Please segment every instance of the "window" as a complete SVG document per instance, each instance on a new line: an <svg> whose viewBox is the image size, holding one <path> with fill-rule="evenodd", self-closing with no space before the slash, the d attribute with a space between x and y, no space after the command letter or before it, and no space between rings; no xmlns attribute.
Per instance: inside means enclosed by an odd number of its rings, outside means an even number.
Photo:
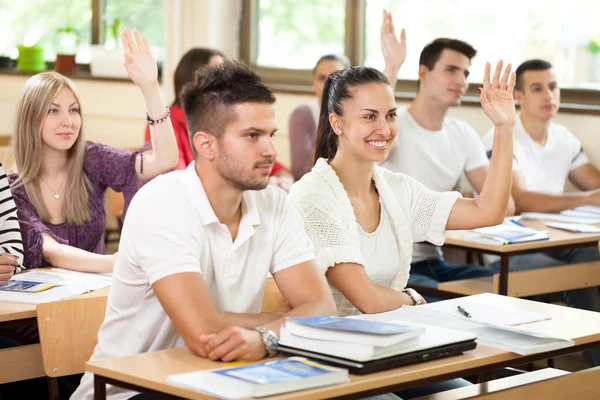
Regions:
<svg viewBox="0 0 600 400"><path fill-rule="evenodd" d="M396 25L407 29L409 50L405 64L399 73L399 79L414 79L417 72L420 51L428 43L438 37L450 37L467 41L477 49L478 53L472 61L470 82L482 82L485 62L489 61L494 64L500 57L516 66L526 59L539 58L552 62L562 88L595 89L600 90L600 57L600 28L592 15L600 14L600 5L592 0L552 0L534 1L506 0L500 8L497 3L474 0L421 0L417 2L408 0L367 0L366 5L366 54L365 65L381 68L383 62L379 44L379 27L381 23L382 9L387 8L392 12ZM590 47L596 39L596 51Z"/></svg>
<svg viewBox="0 0 600 400"><path fill-rule="evenodd" d="M257 64L263 66L296 69L312 69L316 61L321 54L344 54L344 38L345 0L263 0L259 3L258 16L258 49Z"/></svg>
<svg viewBox="0 0 600 400"><path fill-rule="evenodd" d="M59 44L59 30L69 27L77 33L79 43L76 49L78 63L89 63L91 59L90 46L96 44L111 46L115 45L114 31L119 32L125 27L136 28L148 38L156 58L162 61L163 35L163 0L139 0L135 1L121 0L39 0L16 1L10 0L0 0L0 55L16 59L18 55L17 46L22 44L28 46L38 43L44 48L44 56L47 61L54 61Z"/></svg>
<svg viewBox="0 0 600 400"><path fill-rule="evenodd" d="M56 54L55 50L58 30L67 26L73 27L78 33L81 46L88 47L91 43L91 31L92 9L90 0L72 0L68 4L61 0L34 0L24 1L0 0L0 54L16 59L18 55L17 45L31 46L37 43L44 47L44 56L47 61L53 61Z"/></svg>
<svg viewBox="0 0 600 400"><path fill-rule="evenodd" d="M312 0L300 2L283 0L245 0L241 47L242 59L257 68L269 83L279 82L277 76L285 76L288 81L297 82L302 81L305 87L310 81L309 71L322 54L345 52L353 63L382 68L383 64L379 41L379 34L383 8L392 11L397 32L403 27L407 29L408 53L406 61L399 73L398 91L415 91L419 56L423 47L437 37L459 38L472 44L479 52L472 62L470 81L475 84L482 81L484 64L488 61L495 63L500 57L516 66L526 59L541 58L550 61L554 66L563 91L563 102L600 105L600 27L595 16L600 15L600 4L595 0L506 0L499 8L497 3L477 0L348 0L344 1L324 0ZM471 93L476 93L476 85L471 85Z"/></svg>

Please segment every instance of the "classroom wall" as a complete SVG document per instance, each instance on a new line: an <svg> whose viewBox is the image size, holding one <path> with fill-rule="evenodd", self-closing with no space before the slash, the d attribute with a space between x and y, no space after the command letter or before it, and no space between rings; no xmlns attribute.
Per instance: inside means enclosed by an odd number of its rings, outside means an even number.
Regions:
<svg viewBox="0 0 600 400"><path fill-rule="evenodd" d="M88 139L124 148L135 148L142 145L145 122L145 106L139 89L131 83L87 80L81 79L75 81L82 104L82 111L84 115L84 132ZM566 126L580 139L588 156L596 166L600 167L600 116L560 113L555 121ZM275 138L279 161L289 166L290 155L288 133L288 119L293 109L299 105L313 100L313 96L285 93L276 93L276 120L279 130ZM0 75L0 134L11 134L18 95L28 77L17 75ZM463 106L450 109L450 116L463 119L469 122L482 137L491 126L487 118L478 107ZM171 102L172 98L171 93L163 93L166 102ZM399 105L406 104L399 101Z"/></svg>

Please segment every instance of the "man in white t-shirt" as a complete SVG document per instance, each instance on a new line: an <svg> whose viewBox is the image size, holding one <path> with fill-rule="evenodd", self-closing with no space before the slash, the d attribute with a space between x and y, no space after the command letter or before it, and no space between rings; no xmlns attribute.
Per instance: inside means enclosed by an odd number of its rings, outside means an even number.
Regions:
<svg viewBox="0 0 600 400"><path fill-rule="evenodd" d="M552 119L558 111L560 103L560 91L552 65L544 60L533 59L524 62L516 69L516 83L514 95L520 106L520 113L514 128L514 162L512 195L518 212L557 212L585 205L600 206L600 172L589 162L578 139L563 126L553 123ZM592 261L600 259L597 246L592 247L548 252L511 257L509 266L510 270L526 270ZM600 312L600 295L597 287L569 291L564 293L565 301L571 306ZM576 193L563 193L567 179L583 191ZM493 129L484 137L484 144L491 157ZM587 355L593 365L600 365L600 352L595 351ZM495 263L490 267L499 271L499 265Z"/></svg>
<svg viewBox="0 0 600 400"><path fill-rule="evenodd" d="M158 177L141 189L132 201L124 226L105 317L92 360L124 356L185 345L198 356L221 361L257 360L274 353L279 328L286 316L336 315L334 302L325 278L315 264L312 245L304 231L302 220L282 189L266 186L275 155L273 136L276 130L274 115L274 95L248 67L229 61L222 65L201 70L181 95L195 158L186 170L177 171ZM268 273L272 274L288 305L276 312L260 313ZM72 399L93 399L93 384L91 374L86 373ZM108 387L108 399L146 398L131 391Z"/></svg>
<svg viewBox="0 0 600 400"><path fill-rule="evenodd" d="M419 181L434 191L451 191L456 187L463 173L476 191L480 192L485 181L489 163L480 139L474 129L464 121L447 117L448 108L460 105L461 99L468 87L468 77L472 59L477 51L467 43L454 39L436 39L422 50L419 63L419 89L415 100L406 108L401 108L398 112L398 135L386 161L380 164L393 171L406 174ZM439 282L493 275L492 270L476 265L453 265L444 260L441 249L429 243L414 244L409 283L436 287ZM396 70L388 78L395 82ZM514 208L511 199L510 212Z"/></svg>

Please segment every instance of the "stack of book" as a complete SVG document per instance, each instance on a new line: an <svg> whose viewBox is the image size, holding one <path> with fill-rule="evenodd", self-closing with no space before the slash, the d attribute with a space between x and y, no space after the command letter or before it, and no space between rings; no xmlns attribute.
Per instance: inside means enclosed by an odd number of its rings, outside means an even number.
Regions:
<svg viewBox="0 0 600 400"><path fill-rule="evenodd" d="M425 332L425 328L421 327L403 325L327 316L319 317L297 318L288 318L285 324L280 331L280 344L290 347L347 359L359 361L367 361L390 357L418 344L420 336Z"/></svg>

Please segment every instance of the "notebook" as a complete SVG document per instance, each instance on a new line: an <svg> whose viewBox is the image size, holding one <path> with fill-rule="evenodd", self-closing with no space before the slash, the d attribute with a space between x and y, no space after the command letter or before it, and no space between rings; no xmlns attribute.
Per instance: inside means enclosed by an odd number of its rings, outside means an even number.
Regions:
<svg viewBox="0 0 600 400"><path fill-rule="evenodd" d="M521 214L522 219L529 219L561 222L581 224L600 224L600 216L585 216L577 215L575 216L570 213L566 213L564 212L560 214L546 213L540 213L526 212Z"/></svg>
<svg viewBox="0 0 600 400"><path fill-rule="evenodd" d="M253 397L262 397L305 389L330 385L349 381L348 371L344 369L331 367L299 357L293 357L226 368L171 375L167 377L167 381L173 384L225 399L245 399Z"/></svg>
<svg viewBox="0 0 600 400"><path fill-rule="evenodd" d="M548 240L550 236L545 232L536 230L522 225L515 220L507 218L503 224L471 230L476 234L490 240L504 245L543 240Z"/></svg>
<svg viewBox="0 0 600 400"><path fill-rule="evenodd" d="M546 222L545 225L553 228L565 230L580 233L600 233L600 228L593 225L583 224L566 223L552 222Z"/></svg>

